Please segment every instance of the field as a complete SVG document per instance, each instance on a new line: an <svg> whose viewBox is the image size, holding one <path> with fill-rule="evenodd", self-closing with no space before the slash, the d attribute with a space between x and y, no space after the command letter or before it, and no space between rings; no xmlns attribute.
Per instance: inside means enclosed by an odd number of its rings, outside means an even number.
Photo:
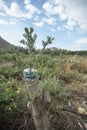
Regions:
<svg viewBox="0 0 87 130"><path fill-rule="evenodd" d="M19 52L15 53L11 52L4 52L6 53L1 52L0 55L0 128L2 128L2 130L35 130L31 113L27 108L27 103L30 99L29 94L27 90L25 81L23 77L23 71L25 68L29 68L29 67L31 63L32 68L36 69L39 76L39 84L43 89L45 91L49 91L51 98L51 103L49 106L48 110L53 112L55 116L55 117L52 118L56 118L55 121L58 117L56 113L56 116L55 113L59 111L59 110L64 112L62 113L65 113L66 121L67 119L67 113L71 113L79 117L83 124L87 123L87 56L85 55L81 56L77 54L72 55L70 54L66 54L66 55L62 53L61 55L55 54L56 55L50 54L45 54L40 52L30 55L32 54L27 54L23 52ZM54 126L53 126L55 130L59 129L57 125L54 121ZM61 119L61 123L64 123L63 120ZM71 119L72 121L72 116Z"/></svg>

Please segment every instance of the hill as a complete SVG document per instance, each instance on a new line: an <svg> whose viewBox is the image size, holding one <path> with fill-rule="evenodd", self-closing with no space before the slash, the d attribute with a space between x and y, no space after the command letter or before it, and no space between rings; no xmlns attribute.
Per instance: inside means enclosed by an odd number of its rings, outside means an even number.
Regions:
<svg viewBox="0 0 87 130"><path fill-rule="evenodd" d="M4 51L8 51L12 49L13 45L8 42L5 40L0 36L0 49Z"/></svg>

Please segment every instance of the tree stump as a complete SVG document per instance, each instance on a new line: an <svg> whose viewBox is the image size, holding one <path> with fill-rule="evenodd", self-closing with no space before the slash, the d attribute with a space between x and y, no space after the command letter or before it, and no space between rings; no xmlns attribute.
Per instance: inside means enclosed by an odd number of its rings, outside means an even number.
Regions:
<svg viewBox="0 0 87 130"><path fill-rule="evenodd" d="M46 107L48 103L49 104L51 101L50 96L48 92L43 92L42 88L39 86L39 80L38 78L34 76L35 77L30 78L29 76L29 79L27 78L26 82L28 89L30 97L30 101L31 100L29 104L31 104L31 110L32 115L36 129L37 130L51 130L51 129L48 117L47 116L47 111ZM28 109L29 107L30 105L28 105Z"/></svg>

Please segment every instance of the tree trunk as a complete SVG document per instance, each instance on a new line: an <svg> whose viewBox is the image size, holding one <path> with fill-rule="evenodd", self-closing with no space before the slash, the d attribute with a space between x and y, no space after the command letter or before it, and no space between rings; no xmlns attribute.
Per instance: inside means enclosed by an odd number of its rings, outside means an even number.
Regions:
<svg viewBox="0 0 87 130"><path fill-rule="evenodd" d="M51 129L48 117L47 116L47 112L46 108L47 104L50 104L48 103L52 101L51 100L48 92L43 92L41 87L39 86L39 82L37 78L33 78L35 79L32 79L28 82L27 80L27 84L29 89L29 93L31 100L31 110L35 126L36 126L36 130L51 130Z"/></svg>

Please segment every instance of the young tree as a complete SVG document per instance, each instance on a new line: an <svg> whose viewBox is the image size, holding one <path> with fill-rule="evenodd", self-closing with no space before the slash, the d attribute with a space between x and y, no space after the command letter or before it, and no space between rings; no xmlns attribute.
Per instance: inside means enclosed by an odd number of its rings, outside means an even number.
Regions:
<svg viewBox="0 0 87 130"><path fill-rule="evenodd" d="M43 49L41 50L45 50L45 49L48 44L52 44L52 41L55 39L50 36L47 36L47 41L43 41L42 39L42 43Z"/></svg>
<svg viewBox="0 0 87 130"><path fill-rule="evenodd" d="M28 53L30 54L29 59L29 66L31 71L32 65L32 60L33 54L32 53L34 50L35 49L34 46L37 36L36 34L33 35L34 30L33 27L29 27L31 28L29 30L26 26L25 31L24 35L23 33L24 40L23 38L20 42L25 45L27 46Z"/></svg>
<svg viewBox="0 0 87 130"><path fill-rule="evenodd" d="M35 34L33 35L34 30L33 27L29 27L31 28L29 30L26 26L25 28L25 33L23 35L24 39L20 41L21 43L27 46L28 52L28 53L32 53L34 49L35 39L36 41L37 35Z"/></svg>

